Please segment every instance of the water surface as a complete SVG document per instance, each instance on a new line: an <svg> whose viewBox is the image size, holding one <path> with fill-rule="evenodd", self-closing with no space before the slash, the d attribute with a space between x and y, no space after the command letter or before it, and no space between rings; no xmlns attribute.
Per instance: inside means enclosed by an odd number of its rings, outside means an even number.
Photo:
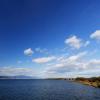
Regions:
<svg viewBox="0 0 100 100"><path fill-rule="evenodd" d="M78 83L66 81L67 80L0 80L0 100L100 100L100 90L99 88L95 88L90 86L83 85Z"/></svg>

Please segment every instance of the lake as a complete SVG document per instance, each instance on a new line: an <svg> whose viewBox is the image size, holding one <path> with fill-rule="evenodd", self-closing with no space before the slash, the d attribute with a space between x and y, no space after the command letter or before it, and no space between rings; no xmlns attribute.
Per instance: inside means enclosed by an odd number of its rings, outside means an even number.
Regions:
<svg viewBox="0 0 100 100"><path fill-rule="evenodd" d="M20 80L22 79L10 80L12 79L9 79L5 80L0 80L0 100L100 100L100 90L99 88L95 88L90 86L83 85L78 83L66 81L67 80L34 80L28 79L30 80L26 79L26 80L24 79Z"/></svg>

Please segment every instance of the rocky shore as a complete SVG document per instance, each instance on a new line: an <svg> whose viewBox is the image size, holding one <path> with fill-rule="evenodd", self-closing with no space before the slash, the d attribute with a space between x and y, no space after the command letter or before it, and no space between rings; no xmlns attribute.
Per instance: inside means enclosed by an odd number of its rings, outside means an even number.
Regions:
<svg viewBox="0 0 100 100"><path fill-rule="evenodd" d="M96 77L88 78L78 77L80 78L76 78L75 81L83 84L95 87L100 88L100 77Z"/></svg>

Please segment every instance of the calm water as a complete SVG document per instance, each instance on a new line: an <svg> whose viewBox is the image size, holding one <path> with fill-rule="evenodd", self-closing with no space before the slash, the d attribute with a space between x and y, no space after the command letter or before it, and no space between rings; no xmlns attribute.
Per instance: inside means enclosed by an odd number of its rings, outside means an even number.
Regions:
<svg viewBox="0 0 100 100"><path fill-rule="evenodd" d="M62 80L0 80L0 100L100 100L100 89L88 86L82 85L78 83L70 82Z"/></svg>

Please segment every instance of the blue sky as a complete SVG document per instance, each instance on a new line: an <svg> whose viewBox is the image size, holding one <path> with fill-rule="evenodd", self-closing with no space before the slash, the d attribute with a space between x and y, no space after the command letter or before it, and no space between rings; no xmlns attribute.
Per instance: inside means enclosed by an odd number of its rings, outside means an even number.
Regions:
<svg viewBox="0 0 100 100"><path fill-rule="evenodd" d="M45 0L2 0L4 1L0 1L0 75L27 75L39 77L69 77L86 76L84 77L96 76L100 75L100 55L99 53L100 49L99 44L100 46L100 8L99 3L100 5L100 0Z"/></svg>

